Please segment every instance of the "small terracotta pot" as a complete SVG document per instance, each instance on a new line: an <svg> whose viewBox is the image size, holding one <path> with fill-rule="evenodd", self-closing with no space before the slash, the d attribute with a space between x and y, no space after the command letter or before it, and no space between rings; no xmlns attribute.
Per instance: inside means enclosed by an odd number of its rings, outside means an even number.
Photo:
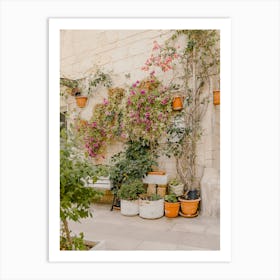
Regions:
<svg viewBox="0 0 280 280"><path fill-rule="evenodd" d="M88 98L84 96L76 96L75 99L76 99L76 103L78 107L83 108L86 106L87 100Z"/></svg>
<svg viewBox="0 0 280 280"><path fill-rule="evenodd" d="M165 216L169 218L173 218L177 217L179 212L180 206L180 202L170 203L172 202L166 202L166 200L164 204L165 206Z"/></svg>
<svg viewBox="0 0 280 280"><path fill-rule="evenodd" d="M183 98L181 96L177 96L173 98L173 100L172 104L173 110L182 110L183 108Z"/></svg>
<svg viewBox="0 0 280 280"><path fill-rule="evenodd" d="M220 105L220 90L214 90L213 93L213 104L216 105Z"/></svg>
<svg viewBox="0 0 280 280"><path fill-rule="evenodd" d="M181 203L181 209L183 214L191 216L197 213L198 206L201 199L199 198L195 200L188 200L181 198L179 198L179 200Z"/></svg>

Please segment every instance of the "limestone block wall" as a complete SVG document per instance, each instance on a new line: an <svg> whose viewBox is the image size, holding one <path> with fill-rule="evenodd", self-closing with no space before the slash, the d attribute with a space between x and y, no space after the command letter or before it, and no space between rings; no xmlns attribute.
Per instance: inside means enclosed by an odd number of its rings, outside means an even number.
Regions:
<svg viewBox="0 0 280 280"><path fill-rule="evenodd" d="M76 79L84 77L90 72L94 72L97 66L102 68L105 72L111 72L111 76L113 80L113 86L124 87L129 86L136 81L146 77L148 73L142 71L141 68L150 55L154 40L157 40L159 44L163 43L170 35L170 31L166 30L61 30L61 49L60 58L61 66L60 71L61 77L66 77L72 79ZM213 106L210 101L208 110L203 122L204 134L198 146L199 163L203 166L209 167L213 167L219 170L219 125L220 119L219 112L219 108ZM66 101L70 118L76 118L79 114L81 118L89 120L91 117L94 105L102 102L103 98L107 96L107 89L100 85L89 100L88 105L83 109L76 108L75 98L70 96ZM159 161L160 167L166 170L172 177L176 175L175 161L166 157L162 157ZM122 144L117 142L107 148L107 158L116 153L122 149ZM170 80L168 72L161 78L165 81ZM125 75L129 73L130 79Z"/></svg>

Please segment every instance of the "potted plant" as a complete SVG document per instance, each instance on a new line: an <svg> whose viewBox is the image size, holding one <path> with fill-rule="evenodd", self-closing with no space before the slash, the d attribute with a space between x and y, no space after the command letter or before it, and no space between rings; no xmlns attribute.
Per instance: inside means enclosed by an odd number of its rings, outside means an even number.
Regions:
<svg viewBox="0 0 280 280"><path fill-rule="evenodd" d="M79 91L78 86L78 81L76 80L71 79L62 77L60 79L60 86L65 87L67 88L66 92L69 94L73 96L75 95L76 91Z"/></svg>
<svg viewBox="0 0 280 280"><path fill-rule="evenodd" d="M173 193L172 193L168 195L165 195L165 200L164 204L165 210L165 216L170 218L174 218L178 216L180 207L180 202L178 202L178 200L175 194Z"/></svg>
<svg viewBox="0 0 280 280"><path fill-rule="evenodd" d="M74 87L72 92L75 96L76 102L78 107L83 108L85 107L89 96L91 96L93 92L93 89L99 87L97 86L102 85L107 88L111 87L112 83L112 82L111 78L109 74L104 72L100 69L98 68L94 74L91 74L84 78L81 78L77 80L78 82L78 86Z"/></svg>
<svg viewBox="0 0 280 280"><path fill-rule="evenodd" d="M178 198L181 203L181 215L187 217L194 217L198 215L198 209L201 198L200 199L199 184L199 180L198 177L192 185L194 187L190 189L182 196Z"/></svg>
<svg viewBox="0 0 280 280"><path fill-rule="evenodd" d="M139 200L139 216L146 219L154 219L161 218L164 214L164 198L163 198L157 194L154 194L150 196L146 195L140 195Z"/></svg>
<svg viewBox="0 0 280 280"><path fill-rule="evenodd" d="M174 178L169 181L169 193L173 193L174 194L178 197L178 196L182 196L184 192L184 185L181 181L181 180L177 178Z"/></svg>
<svg viewBox="0 0 280 280"><path fill-rule="evenodd" d="M132 181L137 179L142 180L147 173L152 170L152 166L156 165L155 159L155 155L151 152L150 147L145 141L128 141L125 146L125 150L113 156L111 159L110 177L113 183L113 190L115 197L115 201L118 205L118 191L123 184L127 182Z"/></svg>
<svg viewBox="0 0 280 280"><path fill-rule="evenodd" d="M138 215L139 211L139 202L138 198L139 194L145 193L145 189L143 188L143 184L141 180L135 180L123 184L118 192L118 197L120 198L121 202L121 214L125 215L126 216L133 216Z"/></svg>

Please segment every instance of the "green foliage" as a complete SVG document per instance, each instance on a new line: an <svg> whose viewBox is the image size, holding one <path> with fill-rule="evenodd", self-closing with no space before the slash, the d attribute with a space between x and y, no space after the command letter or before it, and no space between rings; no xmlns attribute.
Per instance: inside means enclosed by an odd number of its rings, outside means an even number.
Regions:
<svg viewBox="0 0 280 280"><path fill-rule="evenodd" d="M110 178L111 178L115 188L119 189L122 184L126 182L132 181L136 179L142 179L148 172L152 170L152 166L157 164L155 160L156 156L151 149L147 142L143 141L138 141L136 142L130 141L126 144L126 148L124 152L121 152L112 157L112 166L110 174Z"/></svg>
<svg viewBox="0 0 280 280"><path fill-rule="evenodd" d="M165 201L172 203L174 203L178 202L178 200L175 194L173 193L172 193L168 195L165 195Z"/></svg>
<svg viewBox="0 0 280 280"><path fill-rule="evenodd" d="M169 186L170 185L176 186L182 184L182 181L180 179L176 178L172 178L169 182Z"/></svg>
<svg viewBox="0 0 280 280"><path fill-rule="evenodd" d="M107 73L105 73L99 69L98 69L92 78L90 84L90 86L96 87L101 84L108 88L111 86L112 86L112 80L109 74Z"/></svg>
<svg viewBox="0 0 280 280"><path fill-rule="evenodd" d="M140 180L135 180L123 184L118 192L118 196L120 199L129 200L135 200L137 199L139 194L141 194L145 192L145 190L143 187L143 182Z"/></svg>
<svg viewBox="0 0 280 280"><path fill-rule="evenodd" d="M157 194L153 194L147 198L149 199L147 200L154 201L159 200L163 198L159 195Z"/></svg>
<svg viewBox="0 0 280 280"><path fill-rule="evenodd" d="M61 86L65 86L72 89L78 87L78 82L77 80L73 80L66 78L60 78L60 84Z"/></svg>
<svg viewBox="0 0 280 280"><path fill-rule="evenodd" d="M136 81L130 89L130 93L127 99L124 114L124 124L125 130L130 140L137 141L143 139L152 143L156 142L166 134L166 130L172 111L171 103L173 102L167 87L163 87L160 81L152 74L147 78L141 81Z"/></svg>
<svg viewBox="0 0 280 280"><path fill-rule="evenodd" d="M69 134L68 138L65 130L61 130L60 168L60 218L63 224L63 231L66 234L61 237L62 246L65 237L70 248L80 248L80 240L82 236L78 240L70 236L70 232L68 228L68 220L79 221L83 218L91 217L92 215L90 208L92 200L101 196L101 193L86 185L89 180L96 181L98 173L92 164L74 153L74 145Z"/></svg>
<svg viewBox="0 0 280 280"><path fill-rule="evenodd" d="M110 174L110 166L101 164L100 165L96 165L97 178L98 177L108 177Z"/></svg>
<svg viewBox="0 0 280 280"><path fill-rule="evenodd" d="M61 219L70 219L74 221L79 221L80 218L85 218L91 216L90 207L91 201L95 198L101 194L92 188L85 186L85 182L89 179L96 181L96 172L93 166L89 163L85 161L80 161L79 159L71 158L71 153L67 148L60 151L60 215Z"/></svg>
<svg viewBox="0 0 280 280"><path fill-rule="evenodd" d="M91 120L81 125L77 124L77 136L79 141L84 149L87 156L95 158L101 157L105 157L106 146L115 139L119 140L126 137L122 133L122 110L121 103L124 96L124 89L120 88L110 88L108 91L109 99L104 99L102 104L96 104L93 111L93 115Z"/></svg>
<svg viewBox="0 0 280 280"><path fill-rule="evenodd" d="M65 233L61 233L60 238L60 250L86 250L87 248L85 244L84 243L84 235L82 232L78 235L80 236L72 236L71 239L71 244L68 240Z"/></svg>

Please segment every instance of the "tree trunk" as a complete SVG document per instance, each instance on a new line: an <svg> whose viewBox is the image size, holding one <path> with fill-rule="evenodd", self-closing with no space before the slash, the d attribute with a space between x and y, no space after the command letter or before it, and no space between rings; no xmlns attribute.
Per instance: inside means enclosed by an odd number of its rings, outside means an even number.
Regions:
<svg viewBox="0 0 280 280"><path fill-rule="evenodd" d="M72 241L70 235L70 233L67 220L65 219L62 220L64 228L66 234L66 238L69 245L69 247L73 248L72 247Z"/></svg>

